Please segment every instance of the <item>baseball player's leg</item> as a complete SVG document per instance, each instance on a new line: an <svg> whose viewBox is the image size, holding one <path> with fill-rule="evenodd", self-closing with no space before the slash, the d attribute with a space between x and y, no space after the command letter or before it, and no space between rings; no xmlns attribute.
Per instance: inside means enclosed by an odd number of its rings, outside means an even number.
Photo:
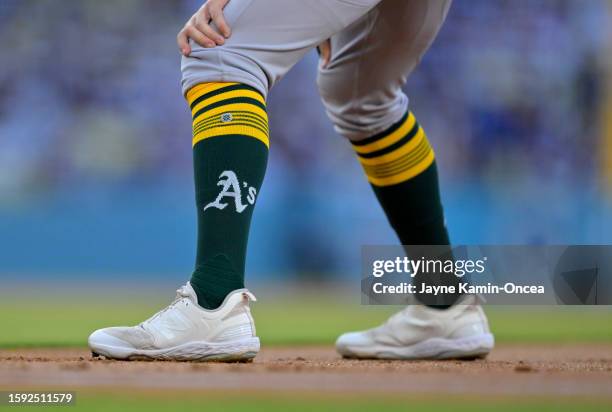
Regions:
<svg viewBox="0 0 612 412"><path fill-rule="evenodd" d="M260 350L248 302L254 298L243 286L246 247L251 217L265 173L268 151L269 139L265 97L269 89L310 49L367 12L379 0L231 0L223 12L232 29L232 36L221 46L210 50L191 43L192 54L182 60L183 90L189 103L193 119L193 148L198 227L196 268L190 281L178 290L176 301L136 327L117 327L97 330L88 339L93 352L113 358L126 359L143 357L178 360L248 360Z"/></svg>
<svg viewBox="0 0 612 412"><path fill-rule="evenodd" d="M360 20L331 38L331 59L327 66L320 69L318 80L321 96L338 132L349 139L381 205L403 245L449 245L449 237L446 228L439 194L437 170L434 152L422 127L408 108L408 99L401 88L436 36L444 20L451 0L385 0ZM448 296L448 302L441 302L443 307L453 303L457 296ZM424 251L409 249L408 253L420 257Z"/></svg>
<svg viewBox="0 0 612 412"><path fill-rule="evenodd" d="M268 150L268 123L265 98L268 91L306 52L368 11L379 0L231 0L223 12L233 32L221 47L205 48L192 43L192 54L182 59L182 87L192 109L194 163L198 225L198 235L196 267L191 279L191 285L197 293L199 304L208 309L215 309L231 291L244 287L244 274L246 250L251 217L265 172Z"/></svg>
<svg viewBox="0 0 612 412"><path fill-rule="evenodd" d="M364 17L331 38L331 60L320 70L318 80L321 95L330 117L339 133L349 139L392 226L403 245L448 245L444 248L450 256L449 238L445 225L438 184L435 156L424 131L408 108L408 99L401 88L436 36L446 16L451 0L384 0ZM344 334L338 339L337 348L344 356L399 358L433 358L482 356L492 348L492 337L482 310L473 298L466 298L461 305L450 306L459 298L453 295L444 297L442 302L430 300L428 296L419 297L427 306L412 306L392 317L385 325L369 331ZM412 250L407 254L419 257L428 250ZM447 276L445 282L457 280Z"/></svg>

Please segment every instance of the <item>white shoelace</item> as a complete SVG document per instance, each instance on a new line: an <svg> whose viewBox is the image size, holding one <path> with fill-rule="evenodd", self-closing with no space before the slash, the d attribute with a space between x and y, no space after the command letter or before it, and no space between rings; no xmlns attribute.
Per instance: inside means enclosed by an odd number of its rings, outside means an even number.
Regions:
<svg viewBox="0 0 612 412"><path fill-rule="evenodd" d="M170 309L175 307L178 303L183 301L184 298L187 298L191 295L187 291L186 285L182 285L179 289L176 290L176 295L174 301L167 306L156 313L148 319L142 322L139 326L146 330L146 325L153 324L155 320L159 318L159 317Z"/></svg>

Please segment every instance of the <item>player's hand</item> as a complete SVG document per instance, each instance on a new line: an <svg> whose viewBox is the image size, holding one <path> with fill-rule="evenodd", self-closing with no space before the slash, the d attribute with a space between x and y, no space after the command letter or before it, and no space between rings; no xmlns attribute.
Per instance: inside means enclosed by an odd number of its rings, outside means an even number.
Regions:
<svg viewBox="0 0 612 412"><path fill-rule="evenodd" d="M192 16L177 35L177 43L180 51L184 56L188 56L191 52L191 48L189 44L190 39L199 45L206 48L212 48L224 44L226 38L231 35L231 29L225 20L223 10L230 0L207 0L205 4ZM211 26L211 21L215 24L218 30Z"/></svg>

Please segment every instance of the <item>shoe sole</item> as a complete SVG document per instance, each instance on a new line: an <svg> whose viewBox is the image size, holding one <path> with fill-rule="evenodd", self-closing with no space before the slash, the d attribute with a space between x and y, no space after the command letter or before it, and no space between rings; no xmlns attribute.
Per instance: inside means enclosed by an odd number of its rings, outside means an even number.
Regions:
<svg viewBox="0 0 612 412"><path fill-rule="evenodd" d="M152 350L141 350L102 344L90 343L93 356L104 356L107 358L119 360L154 360L177 361L208 362L247 362L252 360L257 354L260 348L260 342L258 337L249 338L225 342L189 342L175 347Z"/></svg>
<svg viewBox="0 0 612 412"><path fill-rule="evenodd" d="M483 358L487 356L494 346L494 339L493 335L488 333L456 339L431 338L413 345L401 347L381 345L373 346L357 346L345 345L337 347L338 352L344 357L348 358L371 359L404 360L423 360L428 359L432 360L455 359L472 359Z"/></svg>

